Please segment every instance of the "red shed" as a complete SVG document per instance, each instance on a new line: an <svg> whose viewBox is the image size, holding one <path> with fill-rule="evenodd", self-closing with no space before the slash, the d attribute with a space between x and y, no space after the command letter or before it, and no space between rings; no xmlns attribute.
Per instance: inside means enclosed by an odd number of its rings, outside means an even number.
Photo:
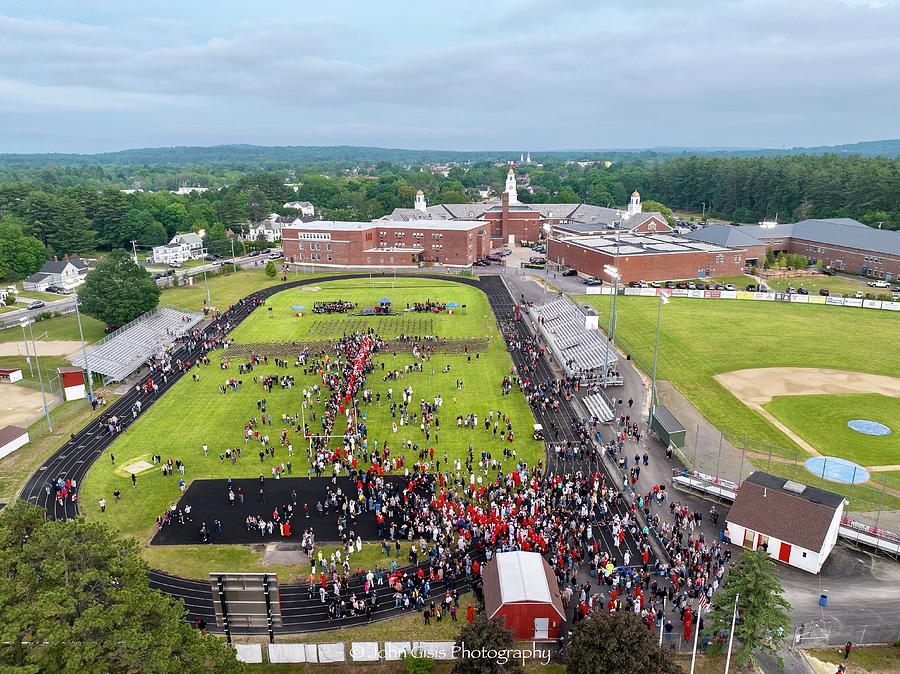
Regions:
<svg viewBox="0 0 900 674"><path fill-rule="evenodd" d="M559 635L561 626L566 618L557 580L552 569L538 552L500 552L484 566L483 579L485 607L489 619L504 617L506 626L512 629L517 640L555 640Z"/></svg>

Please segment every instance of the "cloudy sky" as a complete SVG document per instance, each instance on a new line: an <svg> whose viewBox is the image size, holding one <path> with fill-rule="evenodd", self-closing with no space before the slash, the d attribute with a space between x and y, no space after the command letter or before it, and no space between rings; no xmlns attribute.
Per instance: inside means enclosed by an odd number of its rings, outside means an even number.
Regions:
<svg viewBox="0 0 900 674"><path fill-rule="evenodd" d="M137 147L233 143L323 145L342 144L445 149L543 149L684 146L772 147L827 144L900 137L900 0L454 0L229 1L3 0L0 4L0 152L92 152Z"/></svg>

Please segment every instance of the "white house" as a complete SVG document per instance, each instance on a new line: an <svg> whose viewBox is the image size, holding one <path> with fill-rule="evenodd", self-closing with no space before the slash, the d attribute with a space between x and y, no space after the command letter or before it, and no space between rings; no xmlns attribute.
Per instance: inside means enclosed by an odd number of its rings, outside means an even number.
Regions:
<svg viewBox="0 0 900 674"><path fill-rule="evenodd" d="M23 289L41 292L52 286L68 290L72 290L84 283L88 269L84 261L78 258L72 258L59 261L55 260L46 262L42 267L40 271L26 278L23 283Z"/></svg>
<svg viewBox="0 0 900 674"><path fill-rule="evenodd" d="M201 236L194 233L176 234L168 244L161 246L156 246L152 249L150 262L158 264L182 263L191 259L199 259L207 253Z"/></svg>
<svg viewBox="0 0 900 674"><path fill-rule="evenodd" d="M315 214L315 208L309 201L290 201L282 205L286 208L294 209L300 211L300 215L306 217L313 217Z"/></svg>
<svg viewBox="0 0 900 674"><path fill-rule="evenodd" d="M162 246L154 246L151 254L152 258L147 261L158 264L163 264L182 263L193 258L189 247L185 244L170 243Z"/></svg>
<svg viewBox="0 0 900 674"><path fill-rule="evenodd" d="M817 575L836 543L845 500L843 496L756 470L741 484L726 519L726 534L732 543L752 550L765 549L771 558Z"/></svg>
<svg viewBox="0 0 900 674"><path fill-rule="evenodd" d="M202 235L191 232L187 232L189 233L178 234L172 239L170 243L182 244L187 245L193 257L198 258L202 257L206 254L206 250L204 247Z"/></svg>

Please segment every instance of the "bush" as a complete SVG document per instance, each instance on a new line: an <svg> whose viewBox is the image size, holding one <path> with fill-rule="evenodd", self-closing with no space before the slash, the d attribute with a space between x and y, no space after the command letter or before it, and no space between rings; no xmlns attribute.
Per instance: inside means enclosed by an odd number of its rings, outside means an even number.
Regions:
<svg viewBox="0 0 900 674"><path fill-rule="evenodd" d="M433 666L434 662L432 659L425 656L418 656L404 652L402 658L406 665L407 674L429 674Z"/></svg>

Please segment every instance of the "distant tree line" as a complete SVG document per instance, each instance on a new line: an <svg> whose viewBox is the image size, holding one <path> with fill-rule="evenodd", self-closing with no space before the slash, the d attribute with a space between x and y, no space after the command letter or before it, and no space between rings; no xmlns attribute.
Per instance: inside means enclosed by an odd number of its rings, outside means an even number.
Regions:
<svg viewBox="0 0 900 674"><path fill-rule="evenodd" d="M504 163L482 158L449 166L446 176L424 164L397 164L373 158L369 161L348 156L290 168L271 159L197 165L157 164L96 166L75 164L35 166L0 164L0 276L8 280L35 272L47 255L85 254L100 250L165 244L176 232L205 230L208 245L226 241L229 230L238 233L270 213L291 214L282 204L293 199L312 202L324 219L366 221L386 215L398 207L412 207L416 190L423 189L428 203L466 203L480 199L478 188L488 185L495 196L503 191L507 169ZM623 206L634 189L640 190L647 209L695 213L704 210L714 216L743 223L776 218L782 222L819 217L854 217L872 226L900 230L900 160L828 154L770 157L747 157L630 155L610 163L598 160L582 164L549 156L538 162L517 167L521 202L588 203L605 206ZM184 184L209 188L204 192L177 195L169 190ZM126 193L124 187L146 190Z"/></svg>

